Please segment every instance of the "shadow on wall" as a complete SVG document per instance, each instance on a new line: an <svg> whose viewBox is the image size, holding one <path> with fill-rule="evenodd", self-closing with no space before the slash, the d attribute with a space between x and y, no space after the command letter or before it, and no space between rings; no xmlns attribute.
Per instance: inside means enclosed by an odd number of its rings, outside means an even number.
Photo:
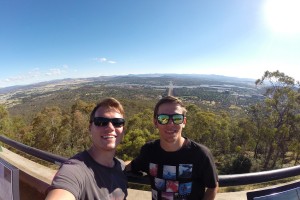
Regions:
<svg viewBox="0 0 300 200"><path fill-rule="evenodd" d="M20 181L20 199L23 200L44 200L46 197L46 195L40 192L26 183Z"/></svg>
<svg viewBox="0 0 300 200"><path fill-rule="evenodd" d="M19 184L20 200L43 200L46 198L46 194L45 192L49 185L46 183L27 174L21 171L20 172L20 180Z"/></svg>

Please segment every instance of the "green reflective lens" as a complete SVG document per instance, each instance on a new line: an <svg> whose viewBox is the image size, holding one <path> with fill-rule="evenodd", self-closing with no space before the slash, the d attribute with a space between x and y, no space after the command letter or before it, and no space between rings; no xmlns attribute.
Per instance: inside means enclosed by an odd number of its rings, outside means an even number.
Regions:
<svg viewBox="0 0 300 200"><path fill-rule="evenodd" d="M157 118L158 122L163 125L168 123L170 118L168 115L160 114L162 115L158 115Z"/></svg>
<svg viewBox="0 0 300 200"><path fill-rule="evenodd" d="M184 115L182 114L175 114L171 115L165 114L160 114L158 115L157 116L157 120L159 124L164 125L168 124L170 119L172 119L173 123L177 125L182 124L184 119Z"/></svg>
<svg viewBox="0 0 300 200"><path fill-rule="evenodd" d="M174 124L179 124L183 123L184 116L182 115L177 114L172 116L172 121L173 119Z"/></svg>

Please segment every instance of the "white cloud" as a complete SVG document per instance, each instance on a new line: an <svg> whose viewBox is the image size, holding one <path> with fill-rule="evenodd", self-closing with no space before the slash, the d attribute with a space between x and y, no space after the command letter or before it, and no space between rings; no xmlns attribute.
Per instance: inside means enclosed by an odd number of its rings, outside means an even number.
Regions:
<svg viewBox="0 0 300 200"><path fill-rule="evenodd" d="M62 78L64 74L68 74L66 73L70 70L68 65L61 65L60 67L43 70L42 70L39 68L35 68L27 72L22 74L18 74L13 76L8 77L4 79L0 80L0 88L12 85L24 84L28 84L36 82L45 81L53 79Z"/></svg>
<svg viewBox="0 0 300 200"><path fill-rule="evenodd" d="M27 78L32 78L41 76L41 73L39 68L36 68L31 71L29 71L27 75L25 73L24 78L29 77Z"/></svg>
<svg viewBox="0 0 300 200"><path fill-rule="evenodd" d="M116 62L117 61L109 60L106 58L102 57L100 58L95 58L94 60L98 61L96 62L104 63L115 64Z"/></svg>
<svg viewBox="0 0 300 200"><path fill-rule="evenodd" d="M15 77L11 77L4 79L4 82L8 82L21 81L25 79L25 77L23 76L13 76Z"/></svg>
<svg viewBox="0 0 300 200"><path fill-rule="evenodd" d="M8 82L6 83L13 82L22 82L27 80L31 80L37 78L41 76L41 73L39 68L34 68L34 69L24 74L22 74L14 76L9 77L5 79L4 78L4 82Z"/></svg>
<svg viewBox="0 0 300 200"><path fill-rule="evenodd" d="M108 60L105 58L98 58L98 61L102 62L106 62Z"/></svg>

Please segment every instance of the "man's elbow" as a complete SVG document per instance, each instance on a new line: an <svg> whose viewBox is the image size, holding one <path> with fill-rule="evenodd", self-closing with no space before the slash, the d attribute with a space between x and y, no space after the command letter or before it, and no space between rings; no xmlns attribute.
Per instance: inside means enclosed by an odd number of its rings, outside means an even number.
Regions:
<svg viewBox="0 0 300 200"><path fill-rule="evenodd" d="M217 194L219 186L217 182L217 184L216 187L212 188L207 188L205 194L204 199L202 200L214 200Z"/></svg>

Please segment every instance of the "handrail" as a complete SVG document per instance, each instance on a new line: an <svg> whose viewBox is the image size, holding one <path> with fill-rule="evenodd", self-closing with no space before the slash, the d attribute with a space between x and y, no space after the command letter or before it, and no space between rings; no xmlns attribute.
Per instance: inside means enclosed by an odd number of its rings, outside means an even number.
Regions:
<svg viewBox="0 0 300 200"><path fill-rule="evenodd" d="M250 184L261 183L276 180L282 179L286 178L300 175L300 165L296 166L273 170L259 172L249 173L240 174L226 175L219 175L219 184L221 187L232 186L245 185Z"/></svg>
<svg viewBox="0 0 300 200"><path fill-rule="evenodd" d="M54 164L60 165L67 160L67 158L57 155L47 152L31 147L28 146L21 143L8 138L9 137L7 137L0 135L0 141L1 141L12 147L28 154L36 157Z"/></svg>
<svg viewBox="0 0 300 200"><path fill-rule="evenodd" d="M235 186L251 184L266 182L274 180L277 180L294 176L300 175L300 165L292 167L279 169L252 173L239 174L227 175L219 175L219 187ZM60 156L47 152L31 147L15 141L4 136L0 135L0 141L1 141L11 146L28 154L49 162L60 165L67 160L67 158ZM149 182L145 175L132 173L127 173L128 181L136 183L149 184Z"/></svg>

